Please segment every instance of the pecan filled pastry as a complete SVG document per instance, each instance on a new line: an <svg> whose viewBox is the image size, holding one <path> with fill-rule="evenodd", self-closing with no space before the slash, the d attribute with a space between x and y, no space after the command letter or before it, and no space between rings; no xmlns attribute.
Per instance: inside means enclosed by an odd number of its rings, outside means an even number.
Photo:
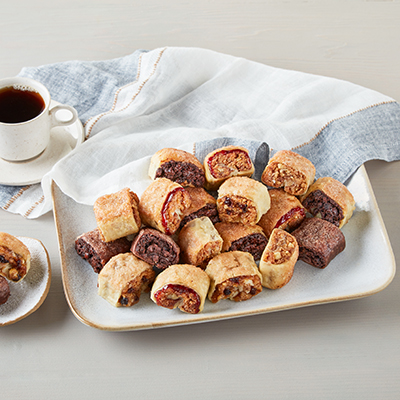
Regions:
<svg viewBox="0 0 400 400"><path fill-rule="evenodd" d="M110 259L100 272L98 276L98 294L112 305L116 307L129 307L139 302L140 298L142 292L149 292L152 284L155 278L155 273L149 264L139 259L130 252L120 254Z"/></svg>
<svg viewBox="0 0 400 400"><path fill-rule="evenodd" d="M352 215L355 208L355 201L352 195L345 185L331 177L324 177L316 180L310 187L307 193L299 199L310 214L326 220L341 228L346 224Z"/></svg>
<svg viewBox="0 0 400 400"><path fill-rule="evenodd" d="M108 242L104 242L101 238L100 231L96 228L79 236L75 241L75 249L78 255L87 261L96 273L99 273L106 263L114 256L118 254L128 252L132 243L125 237Z"/></svg>
<svg viewBox="0 0 400 400"><path fill-rule="evenodd" d="M180 248L171 237L155 229L149 228L143 228L132 242L131 251L137 257L152 265L156 272L159 272L170 266L179 262Z"/></svg>
<svg viewBox="0 0 400 400"><path fill-rule="evenodd" d="M208 217L200 217L188 222L179 233L178 240L179 246L181 250L181 254L182 262L204 268L210 259L221 252L223 241L218 232Z"/></svg>
<svg viewBox="0 0 400 400"><path fill-rule="evenodd" d="M305 194L310 186L313 182L315 177L315 167L308 159L296 153L289 150L281 150L276 153L269 161L262 174L261 181L268 186L276 188L283 188L287 193L297 196Z"/></svg>
<svg viewBox="0 0 400 400"><path fill-rule="evenodd" d="M314 218L306 218L300 226L300 227L293 231L292 234L297 240L299 247L299 259L317 268L324 268L341 252L345 249L345 238L341 230L333 224L323 219L312 217Z"/></svg>
<svg viewBox="0 0 400 400"><path fill-rule="evenodd" d="M267 245L260 260L259 267L262 277L262 285L269 289L277 289L282 287L288 283L293 276L294 268L298 258L299 252L299 248L296 239L289 233L280 229L274 229L272 232Z"/></svg>
<svg viewBox="0 0 400 400"><path fill-rule="evenodd" d="M17 282L23 279L29 271L31 263L31 255L29 249L18 239L14 236L0 231L0 274L11 281Z"/></svg>
<svg viewBox="0 0 400 400"><path fill-rule="evenodd" d="M250 253L256 261L259 260L264 249L267 244L268 240L261 227L257 225L246 225L239 223L232 223L220 222L215 224L215 227L223 240L222 252L233 251L242 251Z"/></svg>
<svg viewBox="0 0 400 400"><path fill-rule="evenodd" d="M270 189L269 192L271 202L270 205L270 209L263 215L258 223L262 228L267 236L269 237L273 229L278 228L289 231L291 231L299 226L306 216L306 211L305 209L297 197L289 194L282 189Z"/></svg>
<svg viewBox="0 0 400 400"><path fill-rule="evenodd" d="M206 189L211 190L215 190L227 179L234 176L245 176L250 177L254 172L254 166L247 149L243 147L231 145L214 150L205 157L204 162L204 167L206 179Z"/></svg>
<svg viewBox="0 0 400 400"><path fill-rule="evenodd" d="M270 198L267 187L255 180L247 177L232 177L225 181L220 187L218 191L217 206L219 217L222 222L232 222L253 225L257 224L263 214L267 212L270 207Z"/></svg>
<svg viewBox="0 0 400 400"><path fill-rule="evenodd" d="M249 300L262 291L261 276L253 257L250 253L238 251L220 253L207 264L206 272L210 278L211 282L208 294L208 298L212 303L216 303L221 300L226 299L232 300L236 302Z"/></svg>
<svg viewBox="0 0 400 400"><path fill-rule="evenodd" d="M0 305L4 304L7 302L10 295L10 288L8 282L4 276L0 275Z"/></svg>
<svg viewBox="0 0 400 400"><path fill-rule="evenodd" d="M195 266L187 264L177 264L169 267L158 275L153 285L151 292L151 299L158 305L170 309L177 308L185 313L196 314L203 310L210 282L208 275L201 269Z"/></svg>
<svg viewBox="0 0 400 400"><path fill-rule="evenodd" d="M99 230L103 241L107 242L139 232L141 221L138 210L138 204L139 200L137 195L128 188L124 188L118 192L101 196L95 202L93 207L95 216L97 222L97 226Z"/></svg>
<svg viewBox="0 0 400 400"><path fill-rule="evenodd" d="M191 204L189 208L184 212L184 216L181 222L181 228L188 222L196 218L204 216L209 217L212 222L215 223L219 221L218 212L216 204L216 199L203 188L198 188L189 187L185 188L190 196L191 200Z"/></svg>
<svg viewBox="0 0 400 400"><path fill-rule="evenodd" d="M205 175L203 166L194 155L182 150L171 148L165 148L156 152L151 158L149 170L149 176L153 179L162 178L166 178L178 183L183 186L199 187L203 187L205 183Z"/></svg>
<svg viewBox="0 0 400 400"><path fill-rule="evenodd" d="M185 212L190 207L191 201L190 195L181 185L166 178L158 178L149 185L142 195L139 204L140 215L143 223L169 235L174 234L179 227Z"/></svg>

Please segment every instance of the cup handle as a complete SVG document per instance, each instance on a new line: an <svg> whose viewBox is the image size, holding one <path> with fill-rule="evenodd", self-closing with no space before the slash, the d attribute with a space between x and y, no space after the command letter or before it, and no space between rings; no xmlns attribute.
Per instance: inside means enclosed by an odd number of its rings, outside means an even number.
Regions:
<svg viewBox="0 0 400 400"><path fill-rule="evenodd" d="M59 126L65 126L73 124L77 119L78 118L78 114L76 110L72 107L68 105L60 104L62 105L57 105L49 110L49 112L51 119L51 123L52 127ZM60 113L60 111L64 111L66 110L68 112L64 112ZM69 113L69 117L68 119L68 115Z"/></svg>

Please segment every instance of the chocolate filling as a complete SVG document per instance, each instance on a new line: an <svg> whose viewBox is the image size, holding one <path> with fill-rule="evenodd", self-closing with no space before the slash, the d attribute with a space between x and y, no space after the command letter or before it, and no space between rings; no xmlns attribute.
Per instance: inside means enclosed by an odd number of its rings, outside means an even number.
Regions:
<svg viewBox="0 0 400 400"><path fill-rule="evenodd" d="M180 226L182 228L187 223L192 220L198 218L205 216L205 217L209 217L213 224L219 222L219 218L217 209L216 204L207 204L207 205L192 213L183 218L183 219Z"/></svg>
<svg viewBox="0 0 400 400"><path fill-rule="evenodd" d="M249 252L253 256L255 260L259 260L261 257L263 251L267 244L267 238L263 235L259 233L254 233L233 241L228 251L240 251Z"/></svg>
<svg viewBox="0 0 400 400"><path fill-rule="evenodd" d="M6 303L10 295L10 290L9 285L6 279L2 276L0 276L0 305Z"/></svg>
<svg viewBox="0 0 400 400"><path fill-rule="evenodd" d="M344 218L343 211L337 202L336 202L328 196L322 191L318 189L310 193L303 202L303 206L314 216L320 214L321 218L330 222L339 227L340 221Z"/></svg>
<svg viewBox="0 0 400 400"><path fill-rule="evenodd" d="M205 178L204 171L192 163L171 160L164 163L157 169L156 173L155 178L166 178L170 180L178 183L184 186L190 184L196 187L203 187L205 183Z"/></svg>

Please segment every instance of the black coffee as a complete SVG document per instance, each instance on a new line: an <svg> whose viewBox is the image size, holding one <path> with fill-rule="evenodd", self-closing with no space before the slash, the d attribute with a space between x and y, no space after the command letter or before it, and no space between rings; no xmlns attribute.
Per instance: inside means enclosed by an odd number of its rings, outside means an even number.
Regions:
<svg viewBox="0 0 400 400"><path fill-rule="evenodd" d="M32 89L24 87L20 88L11 86L0 89L0 122L7 123L18 123L31 120L40 114L45 109L45 103L40 94Z"/></svg>

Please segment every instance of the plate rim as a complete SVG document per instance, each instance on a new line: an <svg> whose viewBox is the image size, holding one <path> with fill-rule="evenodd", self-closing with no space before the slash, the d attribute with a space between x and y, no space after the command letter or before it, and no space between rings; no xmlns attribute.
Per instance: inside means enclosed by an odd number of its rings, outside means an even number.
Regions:
<svg viewBox="0 0 400 400"><path fill-rule="evenodd" d="M156 328L180 326L191 324L225 320L230 319L254 315L259 315L274 312L294 309L317 305L353 300L370 296L383 290L393 281L396 271L396 266L394 254L386 228L376 200L375 195L366 170L363 163L355 173L359 171L362 175L368 187L369 193L381 227L384 239L388 246L390 262L390 274L386 281L378 287L359 292L349 295L333 296L321 299L299 302L283 305L277 305L249 310L224 312L224 315L217 315L197 314L195 319L190 315L184 319L171 319L171 321L134 323L117 326L113 326L93 321L91 319L80 314L72 299L68 282L66 277L67 273L66 268L66 255L63 247L61 222L57 210L55 190L59 190L63 196L70 197L63 193L54 180L51 183L51 190L56 228L60 257L62 279L65 297L72 312L79 321L91 327L107 331L130 331Z"/></svg>

